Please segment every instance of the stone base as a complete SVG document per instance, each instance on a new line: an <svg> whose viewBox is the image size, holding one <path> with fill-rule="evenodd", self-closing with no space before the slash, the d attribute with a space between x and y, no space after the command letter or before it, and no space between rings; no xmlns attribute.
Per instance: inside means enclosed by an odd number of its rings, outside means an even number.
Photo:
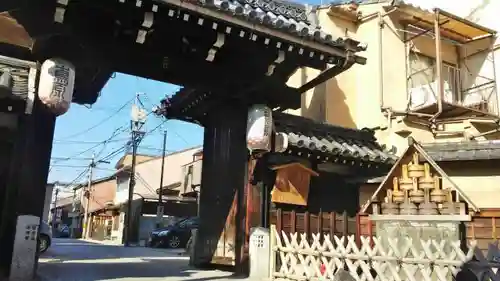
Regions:
<svg viewBox="0 0 500 281"><path fill-rule="evenodd" d="M419 253L424 250L421 241L433 240L439 244L443 241L447 241L444 248L445 253L450 253L454 251L450 244L460 240L460 224L465 220L470 220L466 216L428 215L411 215L407 216L401 215L397 216L389 215L377 215L370 218L376 222L376 233L383 249L390 249L389 239L398 239L398 245L399 251L406 247L407 240L403 238L411 238L413 242L412 247ZM416 275L416 280L424 280L423 276L420 276L421 272L417 270ZM404 272L401 277L405 281ZM392 275L388 273L389 278Z"/></svg>

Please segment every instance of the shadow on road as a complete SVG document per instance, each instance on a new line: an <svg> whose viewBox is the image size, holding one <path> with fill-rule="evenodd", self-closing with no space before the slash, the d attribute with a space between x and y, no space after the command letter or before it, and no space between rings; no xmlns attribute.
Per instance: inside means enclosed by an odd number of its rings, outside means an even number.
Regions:
<svg viewBox="0 0 500 281"><path fill-rule="evenodd" d="M47 281L103 281L107 280L168 281L180 281L184 280L195 281L224 280L231 280L242 279L243 277L234 276L232 272L210 269L202 270L189 267L189 258L185 256L180 256L179 252L166 249L155 249L140 247L127 248L120 246L98 244L85 241L58 240L39 260L38 272L42 280Z"/></svg>
<svg viewBox="0 0 500 281"><path fill-rule="evenodd" d="M78 261L41 263L39 267L39 273L46 281L87 281L110 280L120 280L130 278L126 280L159 280L157 279L166 280L179 281L183 280L196 281L221 280L231 280L244 278L236 276L230 272L215 270L202 270L191 268L188 264L188 260L175 260L153 259L144 258L136 262L122 261L114 262L90 261L86 262Z"/></svg>

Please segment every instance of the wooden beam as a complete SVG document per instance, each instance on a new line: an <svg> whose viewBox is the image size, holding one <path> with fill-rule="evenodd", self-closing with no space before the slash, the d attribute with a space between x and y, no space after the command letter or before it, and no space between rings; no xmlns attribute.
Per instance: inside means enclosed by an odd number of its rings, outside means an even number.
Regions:
<svg viewBox="0 0 500 281"><path fill-rule="evenodd" d="M500 209L496 209L492 208L493 209L486 209L482 210L479 212L475 214L475 216L480 217L495 217L500 218Z"/></svg>
<svg viewBox="0 0 500 281"><path fill-rule="evenodd" d="M322 72L316 77L300 87L298 90L299 93L304 93L313 88L325 82L339 74L345 71L351 67L355 64L354 58L350 56L348 56L344 61L344 62L336 65L327 69Z"/></svg>

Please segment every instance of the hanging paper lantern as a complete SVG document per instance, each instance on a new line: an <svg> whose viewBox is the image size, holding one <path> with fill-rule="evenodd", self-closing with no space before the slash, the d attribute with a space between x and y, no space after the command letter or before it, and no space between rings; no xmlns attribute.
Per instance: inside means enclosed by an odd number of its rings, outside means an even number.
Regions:
<svg viewBox="0 0 500 281"><path fill-rule="evenodd" d="M264 105L255 105L250 108L248 113L247 130L247 146L250 151L270 151L270 138L272 131L272 127L273 123L272 118L272 110L268 107Z"/></svg>
<svg viewBox="0 0 500 281"><path fill-rule="evenodd" d="M61 115L67 112L71 104L73 95L75 78L75 69L72 64L64 60L56 58L46 60L42 65L41 69L39 87L38 91L40 100L56 115Z"/></svg>

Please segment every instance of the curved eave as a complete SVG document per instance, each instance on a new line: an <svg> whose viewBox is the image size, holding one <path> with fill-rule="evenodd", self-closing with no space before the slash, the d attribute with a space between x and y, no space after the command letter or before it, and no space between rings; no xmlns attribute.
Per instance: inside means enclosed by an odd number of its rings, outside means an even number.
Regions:
<svg viewBox="0 0 500 281"><path fill-rule="evenodd" d="M307 148L290 145L282 154L296 156L306 158L319 163L330 163L351 166L357 168L377 170L382 170L389 171L392 166L395 162L394 158L378 159L372 159L360 157L344 154L344 155L336 153L328 152L324 152L316 150L311 150Z"/></svg>
<svg viewBox="0 0 500 281"><path fill-rule="evenodd" d="M296 31L290 32L285 32L277 28L273 28L257 23L262 20L256 17L254 22L246 18L242 18L242 15L235 14L235 11L230 9L210 8L194 4L190 2L181 0L157 0L157 2L161 2L209 17L213 19L217 19L261 34L282 39L298 46L310 48L318 52L332 56L336 56L345 58L347 55L346 50L353 52L363 51L365 48L356 41L351 39L346 39L340 38L332 39L332 36L324 33L316 33L313 29L300 34ZM361 64L366 64L366 58L355 55L355 62Z"/></svg>

